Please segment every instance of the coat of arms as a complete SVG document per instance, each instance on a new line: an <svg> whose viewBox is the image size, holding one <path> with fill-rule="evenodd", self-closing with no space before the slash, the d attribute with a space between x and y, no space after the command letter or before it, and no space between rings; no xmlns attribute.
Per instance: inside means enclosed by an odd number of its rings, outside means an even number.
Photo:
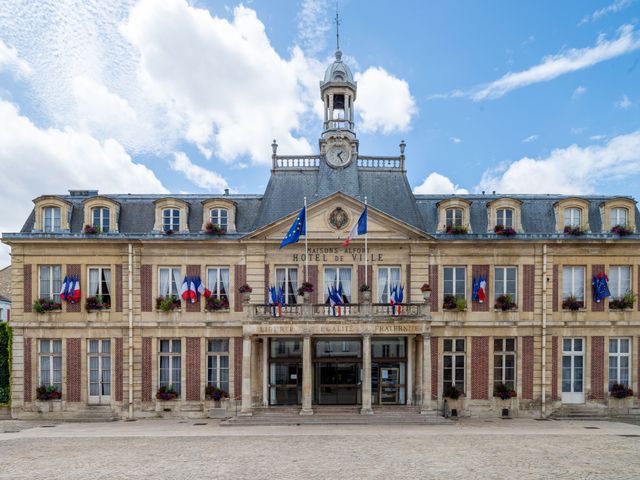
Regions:
<svg viewBox="0 0 640 480"><path fill-rule="evenodd" d="M348 225L349 221L349 217L346 211L345 211L340 207L338 207L333 210L329 216L329 222L332 227L337 230L343 229L344 227Z"/></svg>

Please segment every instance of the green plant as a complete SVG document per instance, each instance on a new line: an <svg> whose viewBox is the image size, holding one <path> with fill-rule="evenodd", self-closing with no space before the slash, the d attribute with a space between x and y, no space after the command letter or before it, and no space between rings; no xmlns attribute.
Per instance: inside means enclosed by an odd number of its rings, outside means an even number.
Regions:
<svg viewBox="0 0 640 480"><path fill-rule="evenodd" d="M511 384L500 383L495 386L494 391L494 397L498 397L503 400L507 400L518 395Z"/></svg>
<svg viewBox="0 0 640 480"><path fill-rule="evenodd" d="M61 399L62 395L61 391L56 386L52 385L48 386L42 385L36 389L36 397L38 400L45 401Z"/></svg>
<svg viewBox="0 0 640 480"><path fill-rule="evenodd" d="M448 310L455 310L461 312L466 311L467 304L465 299L461 297L448 294L444 296L443 303L443 309Z"/></svg>
<svg viewBox="0 0 640 480"><path fill-rule="evenodd" d="M229 397L228 393L218 387L210 385L205 388L205 398L211 400L218 401L223 398L227 398Z"/></svg>
<svg viewBox="0 0 640 480"><path fill-rule="evenodd" d="M468 230L466 226L456 225L450 225L446 227L446 233L455 235L462 234L467 234Z"/></svg>
<svg viewBox="0 0 640 480"><path fill-rule="evenodd" d="M41 314L46 312L51 311L61 310L61 304L56 302L52 299L45 298L35 299L32 306L34 311Z"/></svg>
<svg viewBox="0 0 640 480"><path fill-rule="evenodd" d="M87 297L85 307L87 311L96 310L109 309L110 307L109 302L105 302L103 295L96 295L98 296Z"/></svg>
<svg viewBox="0 0 640 480"><path fill-rule="evenodd" d="M167 401L176 399L178 396L178 392L171 386L161 386L158 390L156 394L156 399Z"/></svg>
<svg viewBox="0 0 640 480"><path fill-rule="evenodd" d="M208 222L205 226L205 233L209 234L210 235L222 235L227 232L226 231L226 230L219 225L217 224L213 224L212 222Z"/></svg>
<svg viewBox="0 0 640 480"><path fill-rule="evenodd" d="M467 306L466 300L464 298L455 296L455 307L457 311L462 312L466 310Z"/></svg>
<svg viewBox="0 0 640 480"><path fill-rule="evenodd" d="M620 399L625 398L629 396L633 396L633 390L625 385L621 384L612 385L610 393L612 397Z"/></svg>
<svg viewBox="0 0 640 480"><path fill-rule="evenodd" d="M0 323L0 405L9 405L11 400L11 366L12 344L12 329L8 323Z"/></svg>
<svg viewBox="0 0 640 480"><path fill-rule="evenodd" d="M361 286L360 284L359 291L362 292L370 292L371 290L370 286L366 284L362 284Z"/></svg>
<svg viewBox="0 0 640 480"><path fill-rule="evenodd" d="M616 299L610 300L609 305L610 309L620 309L618 310L633 308L635 302L637 297L632 291L628 291L621 297Z"/></svg>
<svg viewBox="0 0 640 480"><path fill-rule="evenodd" d="M221 299L214 297L207 297L205 303L205 310L208 311L229 310L229 303L227 297L222 297Z"/></svg>
<svg viewBox="0 0 640 480"><path fill-rule="evenodd" d="M457 400L459 398L464 395L464 392L458 387L454 385L450 385L445 389L443 393L444 397L449 398L453 400Z"/></svg>
<svg viewBox="0 0 640 480"><path fill-rule="evenodd" d="M156 309L163 312L167 312L172 311L181 307L181 302L179 298L173 295L163 297L163 296L156 298Z"/></svg>
<svg viewBox="0 0 640 480"><path fill-rule="evenodd" d="M512 294L502 294L496 299L495 308L504 311L512 310L518 307L513 300Z"/></svg>

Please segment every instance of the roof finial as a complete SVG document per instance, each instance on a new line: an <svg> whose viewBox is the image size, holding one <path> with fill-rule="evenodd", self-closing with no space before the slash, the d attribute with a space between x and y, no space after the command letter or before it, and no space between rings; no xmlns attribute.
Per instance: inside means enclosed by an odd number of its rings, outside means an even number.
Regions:
<svg viewBox="0 0 640 480"><path fill-rule="evenodd" d="M341 21L340 23L339 14L339 5L337 0L336 1L336 16L334 22L336 25L336 53L340 51L339 38L339 28Z"/></svg>

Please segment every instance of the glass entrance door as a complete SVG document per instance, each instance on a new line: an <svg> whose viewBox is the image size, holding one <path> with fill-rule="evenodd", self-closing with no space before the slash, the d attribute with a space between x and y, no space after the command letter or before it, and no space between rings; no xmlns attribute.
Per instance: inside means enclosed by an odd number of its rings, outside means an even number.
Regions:
<svg viewBox="0 0 640 480"><path fill-rule="evenodd" d="M271 363L269 385L270 383L270 405L296 405L302 403L302 363Z"/></svg>
<svg viewBox="0 0 640 480"><path fill-rule="evenodd" d="M360 338L320 338L315 341L314 348L314 400L316 404L333 405L354 405L361 404L362 363L362 343Z"/></svg>
<svg viewBox="0 0 640 480"><path fill-rule="evenodd" d="M398 404L400 400L400 368L394 368L382 367L380 370L380 393L379 391L380 404Z"/></svg>
<svg viewBox="0 0 640 480"><path fill-rule="evenodd" d="M562 402L568 404L581 404L585 402L584 389L584 342L582 338L563 338L562 368Z"/></svg>
<svg viewBox="0 0 640 480"><path fill-rule="evenodd" d="M111 368L110 345L110 340L88 340L88 373L89 377L88 381L89 391L88 399L90 405L110 404L111 386Z"/></svg>

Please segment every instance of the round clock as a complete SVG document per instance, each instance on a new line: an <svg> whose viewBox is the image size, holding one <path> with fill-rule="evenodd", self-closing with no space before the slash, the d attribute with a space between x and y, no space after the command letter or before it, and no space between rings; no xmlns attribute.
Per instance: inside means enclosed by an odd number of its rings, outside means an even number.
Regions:
<svg viewBox="0 0 640 480"><path fill-rule="evenodd" d="M350 163L351 159L351 149L348 143L344 142L336 143L327 146L326 155L326 159L328 164L333 167L345 167Z"/></svg>

